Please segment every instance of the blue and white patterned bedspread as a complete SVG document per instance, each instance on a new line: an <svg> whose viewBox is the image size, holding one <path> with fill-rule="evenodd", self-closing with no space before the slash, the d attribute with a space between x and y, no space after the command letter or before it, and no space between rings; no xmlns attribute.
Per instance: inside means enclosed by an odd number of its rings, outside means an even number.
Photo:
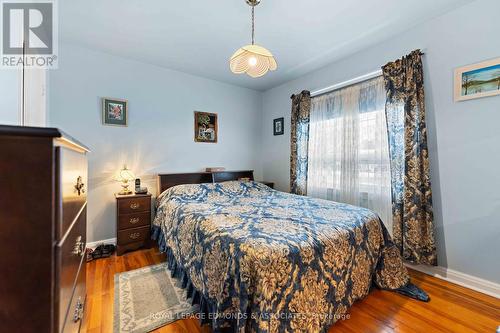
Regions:
<svg viewBox="0 0 500 333"><path fill-rule="evenodd" d="M238 332L325 332L332 323L341 318L355 301L368 295L372 282L382 289L396 289L407 284L410 279L398 251L378 216L370 210L349 205L279 192L256 182L226 182L214 184L181 185L168 189L158 198L155 225L160 227L167 247L194 287L209 304L209 308L218 315L210 320L215 333L228 326Z"/></svg>

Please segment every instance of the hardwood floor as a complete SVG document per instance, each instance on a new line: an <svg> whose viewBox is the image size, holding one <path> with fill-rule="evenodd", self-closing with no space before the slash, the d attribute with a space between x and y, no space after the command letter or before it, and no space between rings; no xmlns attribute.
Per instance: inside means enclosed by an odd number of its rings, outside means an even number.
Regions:
<svg viewBox="0 0 500 333"><path fill-rule="evenodd" d="M392 292L376 290L372 291L368 297L354 304L350 311L350 318L346 320L337 322L328 333L347 332L353 333L368 332L481 332L494 333L500 324L500 300L424 274L416 271L410 271L414 283L428 292L431 298L429 303L420 302L404 297ZM98 332L111 333L113 329L113 311L114 289L113 280L114 274L162 262L165 257L155 249L151 249L132 252L119 257L115 256L105 259L100 259L87 263L87 301L85 318L83 324L83 332L94 333ZM188 319L175 322L153 332L174 333L194 333L199 332L207 333L211 331L206 327L201 328L196 319Z"/></svg>

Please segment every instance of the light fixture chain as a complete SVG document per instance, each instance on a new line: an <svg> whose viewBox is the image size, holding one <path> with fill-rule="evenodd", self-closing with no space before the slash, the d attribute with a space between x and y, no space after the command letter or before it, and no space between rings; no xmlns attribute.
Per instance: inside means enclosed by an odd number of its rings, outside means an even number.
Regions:
<svg viewBox="0 0 500 333"><path fill-rule="evenodd" d="M254 45L255 28L255 6L252 6L252 45Z"/></svg>

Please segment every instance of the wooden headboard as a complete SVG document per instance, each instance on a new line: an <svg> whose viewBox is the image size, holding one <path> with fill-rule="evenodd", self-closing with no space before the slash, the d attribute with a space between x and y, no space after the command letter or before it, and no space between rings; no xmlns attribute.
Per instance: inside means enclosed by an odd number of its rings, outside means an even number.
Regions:
<svg viewBox="0 0 500 333"><path fill-rule="evenodd" d="M254 180L253 174L253 170L245 170L241 171L232 171L210 172L177 173L173 174L158 174L158 195L167 189L174 186L184 184L190 184L213 183L234 180L238 180L242 178L249 178L250 180Z"/></svg>

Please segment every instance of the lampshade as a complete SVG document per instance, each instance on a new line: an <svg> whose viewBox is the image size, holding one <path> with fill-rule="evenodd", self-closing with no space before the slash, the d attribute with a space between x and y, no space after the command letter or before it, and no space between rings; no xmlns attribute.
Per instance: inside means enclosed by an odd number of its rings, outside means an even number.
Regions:
<svg viewBox="0 0 500 333"><path fill-rule="evenodd" d="M115 179L121 182L122 190L118 193L121 195L127 195L132 193L133 192L128 189L128 182L134 180L135 176L132 171L127 168L125 164L122 169L116 175Z"/></svg>
<svg viewBox="0 0 500 333"><path fill-rule="evenodd" d="M117 179L118 181L127 182L135 179L135 176L132 171L128 169L126 165L125 166L124 164L123 169L121 169L117 176Z"/></svg>
<svg viewBox="0 0 500 333"><path fill-rule="evenodd" d="M246 73L250 76L256 78L265 75L270 70L272 71L277 69L277 64L271 52L265 48L255 44L247 45L237 50L232 56L230 60L230 68L233 73L238 74Z"/></svg>

